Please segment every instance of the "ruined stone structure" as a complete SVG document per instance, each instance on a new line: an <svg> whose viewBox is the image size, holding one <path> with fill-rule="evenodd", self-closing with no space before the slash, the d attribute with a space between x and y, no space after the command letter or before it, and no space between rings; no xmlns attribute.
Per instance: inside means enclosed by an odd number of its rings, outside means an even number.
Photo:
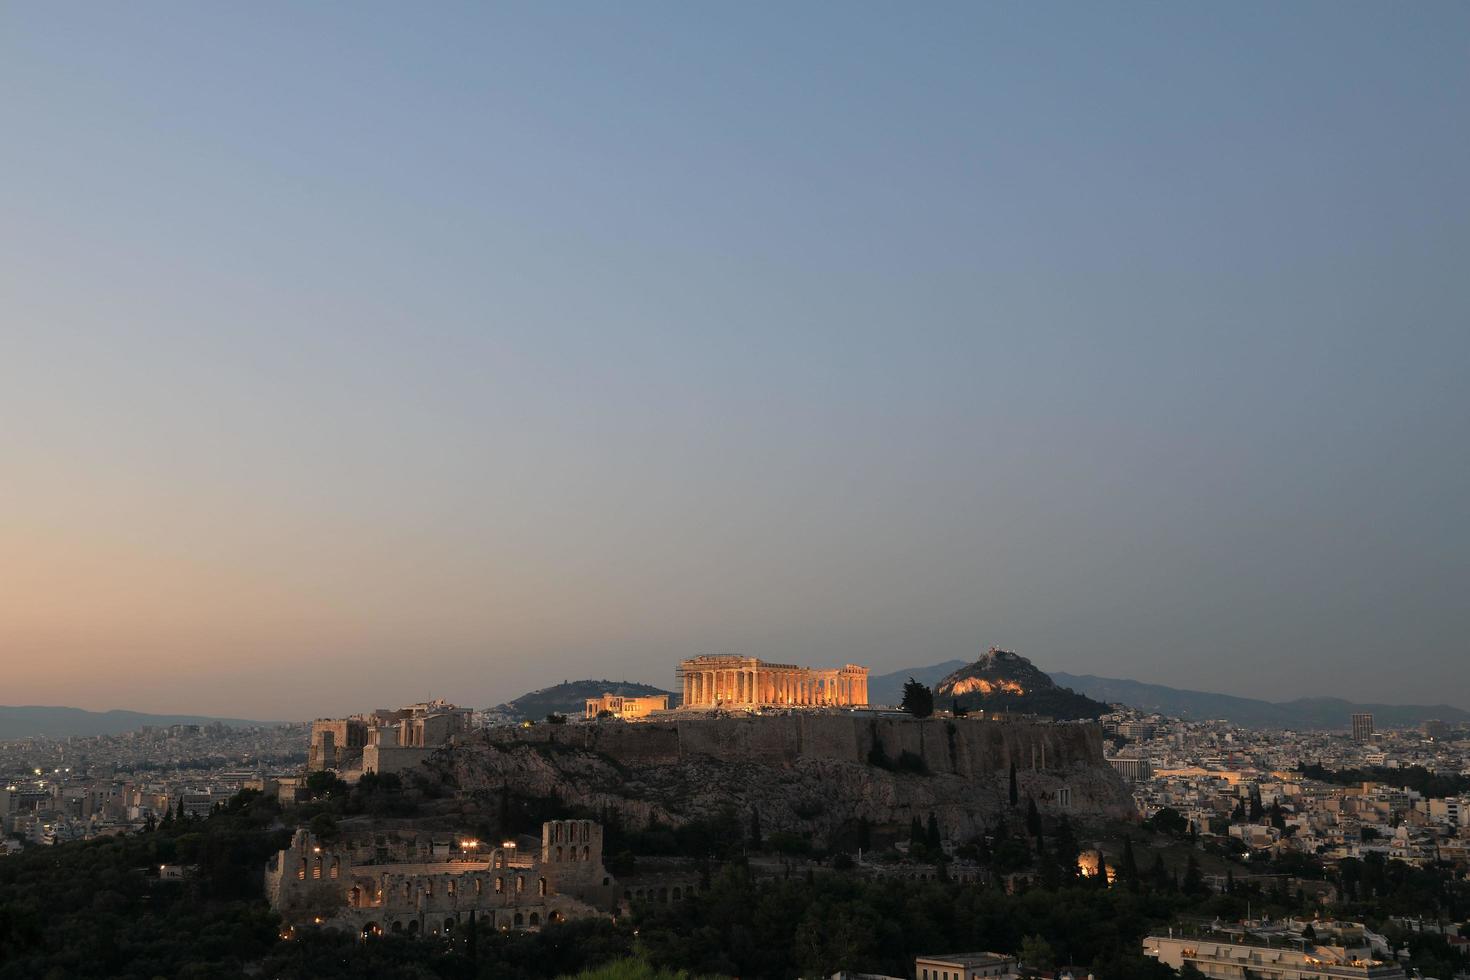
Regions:
<svg viewBox="0 0 1470 980"><path fill-rule="evenodd" d="M714 708L753 709L771 707L859 707L867 705L867 668L849 664L837 669L823 670L786 664L767 663L752 657L724 656L701 656L682 661L677 672L682 684L683 708Z"/></svg>
<svg viewBox="0 0 1470 980"><path fill-rule="evenodd" d="M655 712L668 711L668 695L636 696L626 696L611 694L605 694L599 697L586 699L584 717L589 720L596 718L605 711L614 717L624 719L635 719L647 717Z"/></svg>
<svg viewBox="0 0 1470 980"><path fill-rule="evenodd" d="M471 919L507 929L534 929L548 923L609 914L620 893L602 863L602 827L589 820L562 820L543 823L541 837L502 842L484 854L478 841L464 842L457 856L430 852L421 860L395 861L359 860L362 853L345 844L331 848L305 830L297 830L289 847L277 853L266 866L265 883L266 897L288 926L312 922L369 936L391 932L441 934L465 927Z"/></svg>
<svg viewBox="0 0 1470 980"><path fill-rule="evenodd" d="M338 719L318 719L312 723L308 757L308 771L333 770L347 774L398 772L418 764L431 752L447 743L450 737L469 728L470 709L457 707L442 700L412 704L398 710L382 709Z"/></svg>

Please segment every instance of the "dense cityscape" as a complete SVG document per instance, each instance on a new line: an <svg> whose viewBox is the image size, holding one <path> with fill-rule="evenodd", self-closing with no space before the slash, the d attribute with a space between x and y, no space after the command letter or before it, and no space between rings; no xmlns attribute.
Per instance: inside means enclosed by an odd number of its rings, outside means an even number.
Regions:
<svg viewBox="0 0 1470 980"><path fill-rule="evenodd" d="M1075 698L1018 655L995 649L931 687L910 679L898 705L865 704L866 668L844 667L860 684L822 683L833 674L733 657L692 658L679 667L683 693L614 693L587 681L534 692L568 709L523 717L514 703L472 710L441 700L294 725L174 724L108 736L21 739L0 743L5 864L0 864L0 892L44 852L109 839L166 859L131 872L131 888L157 897L159 887L218 907L226 894L270 907L271 931L201 967L213 975L270 970L283 976L354 975L408 958L434 976L555 975L555 970L516 962L539 937L575 936L576 952L557 969L675 970L698 974L945 978L1186 976L1361 977L1465 977L1470 966L1470 727L1430 719L1414 730L1378 731L1370 714L1351 715L1337 731L1278 731L1172 718L1115 703L1090 720L1056 719L1023 708ZM787 752L794 776L868 772L859 796L786 804L716 759L740 744L769 762ZM752 953L722 907L732 901L758 906L794 889L809 903L786 947ZM12 893L3 905L13 976L31 969L114 975L24 941L27 901ZM660 773L695 779L711 764L731 782L706 806L636 786ZM887 939L886 903L942 900L950 911ZM886 815L862 802L879 786L908 800ZM941 937L976 935L985 951L953 953ZM208 867L214 836L236 841L223 867ZM609 792L595 766L605 759L630 783ZM1066 920L1033 917L1046 904L1082 903ZM1123 917L1106 938L1083 928L1090 916ZM779 745L790 724L800 726L799 748ZM972 754L998 737L1002 751L978 761ZM675 733L681 746L665 759L657 743ZM957 780L962 792L951 799L937 783ZM950 745L936 754L932 740L942 730ZM820 811L852 805L833 822ZM857 732L857 754L840 747Z"/></svg>

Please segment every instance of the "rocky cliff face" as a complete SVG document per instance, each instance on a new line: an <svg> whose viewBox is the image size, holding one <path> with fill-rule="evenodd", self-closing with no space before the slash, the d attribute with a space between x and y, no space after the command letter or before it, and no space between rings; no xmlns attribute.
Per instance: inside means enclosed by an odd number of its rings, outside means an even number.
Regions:
<svg viewBox="0 0 1470 980"><path fill-rule="evenodd" d="M1021 799L1031 795L1043 811L1118 816L1132 812L1125 785L1103 758L1101 730L1092 724L1050 725L965 719L922 719L815 713L770 717L695 719L653 723L537 726L531 729L494 729L462 736L435 761L467 792L489 796L504 786L523 796L552 796L597 812L615 811L632 827L654 819L673 826L731 806L743 813L758 809L764 831L810 832L822 840L863 817L875 828L901 829L933 813L949 837L966 840L1008 812L1009 767L1015 765Z"/></svg>

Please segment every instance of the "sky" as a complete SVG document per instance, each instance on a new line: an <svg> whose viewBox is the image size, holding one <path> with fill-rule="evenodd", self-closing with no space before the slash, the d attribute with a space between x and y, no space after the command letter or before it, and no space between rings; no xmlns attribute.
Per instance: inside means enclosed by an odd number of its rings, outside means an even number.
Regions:
<svg viewBox="0 0 1470 980"><path fill-rule="evenodd" d="M820 666L854 662L882 672L1013 648L1041 667L1281 700L1304 695L1470 705L1470 5L1330 2L1281 4L871 3L4 4L0 9L0 701L294 720L438 697L482 707L571 677L672 683L680 657L725 652Z"/></svg>

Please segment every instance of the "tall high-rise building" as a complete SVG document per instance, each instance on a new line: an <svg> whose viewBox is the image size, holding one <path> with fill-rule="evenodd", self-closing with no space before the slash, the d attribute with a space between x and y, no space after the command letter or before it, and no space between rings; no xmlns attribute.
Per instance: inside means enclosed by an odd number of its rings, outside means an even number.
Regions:
<svg viewBox="0 0 1470 980"><path fill-rule="evenodd" d="M1353 713L1352 718L1352 739L1357 742L1366 742L1371 740L1374 734L1374 722L1372 713Z"/></svg>

